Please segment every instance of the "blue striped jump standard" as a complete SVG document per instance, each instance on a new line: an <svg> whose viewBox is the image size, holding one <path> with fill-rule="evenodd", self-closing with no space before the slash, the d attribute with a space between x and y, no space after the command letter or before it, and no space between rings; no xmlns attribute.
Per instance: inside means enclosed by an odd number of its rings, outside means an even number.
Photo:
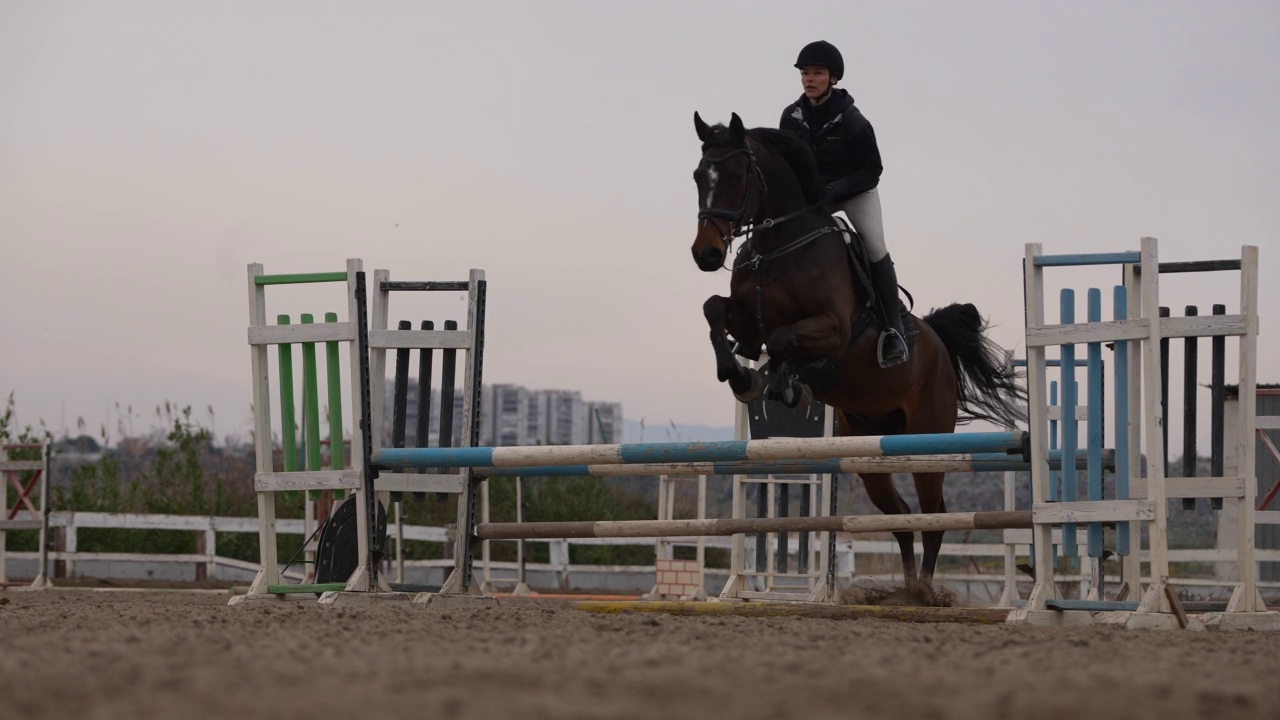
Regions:
<svg viewBox="0 0 1280 720"><path fill-rule="evenodd" d="M1025 432L1006 432L810 438L776 438L757 440L696 443L643 443L604 445L448 448L386 448L375 451L372 458L373 464L386 469L412 469L428 467L503 467L579 465L603 465L699 462L771 462L789 460L817 460L862 457L889 457L959 453L1003 453L1023 459Z"/></svg>

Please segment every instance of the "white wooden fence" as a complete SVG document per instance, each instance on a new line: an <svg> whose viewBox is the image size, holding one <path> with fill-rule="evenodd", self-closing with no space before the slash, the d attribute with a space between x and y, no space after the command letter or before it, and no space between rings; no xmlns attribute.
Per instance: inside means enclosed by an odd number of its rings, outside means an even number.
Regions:
<svg viewBox="0 0 1280 720"><path fill-rule="evenodd" d="M170 563L195 565L197 578L216 578L219 566L251 573L258 569L255 563L218 555L217 533L258 533L257 518L54 511L50 515L50 526L61 538L56 548L48 553L49 562L62 563L62 575L68 578L78 577L77 563L97 561L106 562ZM92 528L181 531L196 533L198 552L181 554L81 552L77 549L78 530ZM653 572L652 566L628 566L575 565L570 562L570 547L577 545L653 545L653 541L641 538L613 539L525 540L549 544L549 563L526 563L526 571L555 574L560 587L569 587L570 576L580 573L605 574L640 574ZM855 568L853 559L868 560L873 556L898 558L898 546L894 540L842 540L836 545L842 568ZM1002 543L950 543L942 545L941 557L976 559L1004 558L1007 547ZM400 534L392 522L388 532L393 544L398 535L406 541L438 543L450 549L453 538L452 528L406 525ZM1208 563L1231 560L1235 551L1227 549L1170 550L1171 563ZM388 559L388 572L394 567L399 580L403 580L402 568L452 567L454 559L402 560L403 547L397 547ZM940 574L938 580L955 583L1003 583L1003 569L982 573L975 563L975 572ZM1231 580L1207 578L1178 578L1174 585L1209 588L1231 586ZM278 519L277 533L292 535L303 535L303 520ZM492 581L501 584L504 578L490 574L495 571L515 573L515 562L490 562L487 573ZM1280 562L1280 550L1257 550L1257 561ZM730 538L702 538L707 547L729 548ZM37 561L36 552L7 552L7 559ZM1280 512L1259 512L1259 522L1280 523ZM306 567L298 563L288 574L289 579L303 581ZM1061 581L1088 583L1084 573L1079 576L1061 576ZM891 581L901 578L893 574L875 575L876 580ZM697 538L674 539L674 544L696 544ZM1280 589L1280 582L1258 583L1263 588Z"/></svg>

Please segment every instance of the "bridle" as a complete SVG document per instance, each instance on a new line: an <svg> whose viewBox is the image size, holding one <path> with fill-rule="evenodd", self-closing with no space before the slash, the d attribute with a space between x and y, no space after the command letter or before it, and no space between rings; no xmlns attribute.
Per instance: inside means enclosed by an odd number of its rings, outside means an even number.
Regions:
<svg viewBox="0 0 1280 720"><path fill-rule="evenodd" d="M768 190L765 178L751 145L750 139L746 139L743 147L734 149L723 155L709 158L704 155L703 161L709 165L715 165L739 155L746 155L748 164L746 186L741 205L736 211L710 206L698 210L699 222L711 220L725 245L725 260L726 266L731 253L733 241L740 237L748 237L741 249L749 248L752 233L760 229L768 229L799 216L823 205L818 203L801 208L776 218L767 218L757 223L750 222L748 216L754 180L758 179L760 186L759 197L762 202L767 198ZM753 250L755 257L744 267L754 270L775 258L801 248L821 236L839 229L831 227L817 230L773 252L763 255ZM727 221L727 227L721 224L721 220Z"/></svg>
<svg viewBox="0 0 1280 720"><path fill-rule="evenodd" d="M755 180L759 180L761 201L767 196L767 185L762 171L748 140L742 146L718 157L704 157L703 162L713 166L740 155L746 155L748 164L746 186L741 205L736 211L710 206L698 210L698 221L709 221L713 223L726 246L726 257L734 239L751 233L755 226L749 223L748 214ZM721 220L727 221L727 227L721 224Z"/></svg>

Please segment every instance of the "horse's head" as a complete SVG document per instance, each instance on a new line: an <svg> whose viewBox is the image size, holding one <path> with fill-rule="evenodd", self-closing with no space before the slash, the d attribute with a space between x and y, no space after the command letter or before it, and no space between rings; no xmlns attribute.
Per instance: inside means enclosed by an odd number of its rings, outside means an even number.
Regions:
<svg viewBox="0 0 1280 720"><path fill-rule="evenodd" d="M764 206L764 179L741 119L735 112L728 127L722 125L708 126L695 112L694 121L698 136L702 142L702 157L693 175L698 191L699 204L697 233L691 249L695 262L701 270L709 272L723 268L732 238L760 214Z"/></svg>

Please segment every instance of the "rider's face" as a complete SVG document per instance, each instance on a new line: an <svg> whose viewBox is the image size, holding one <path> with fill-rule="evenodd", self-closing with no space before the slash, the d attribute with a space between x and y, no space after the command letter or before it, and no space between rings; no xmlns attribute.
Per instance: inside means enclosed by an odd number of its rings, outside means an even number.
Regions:
<svg viewBox="0 0 1280 720"><path fill-rule="evenodd" d="M803 91L806 97L811 101L816 101L826 93L833 82L828 68L821 66L805 66L800 69Z"/></svg>

